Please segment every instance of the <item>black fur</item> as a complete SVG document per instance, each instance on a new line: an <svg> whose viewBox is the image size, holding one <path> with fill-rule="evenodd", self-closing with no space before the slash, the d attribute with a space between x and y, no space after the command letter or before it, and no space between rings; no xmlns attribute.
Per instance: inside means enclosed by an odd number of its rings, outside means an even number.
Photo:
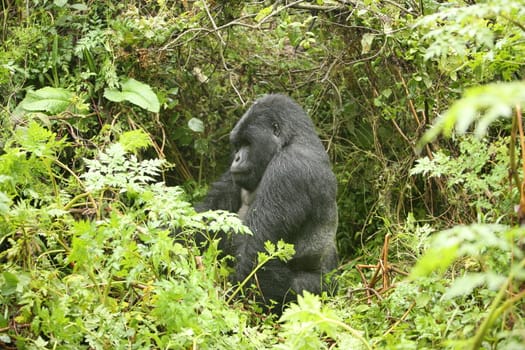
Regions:
<svg viewBox="0 0 525 350"><path fill-rule="evenodd" d="M323 275L337 267L337 255L335 245L335 236L337 225L336 190L336 180L326 153L310 119L301 107L288 97L276 94L265 96L257 100L238 122L230 134L230 140L235 152L231 167L211 188L203 203L197 206L198 211L222 209L239 214L244 223L252 230L253 236L232 235L230 244L225 244L228 253L236 257L236 267L235 281L242 281L254 269L258 252L263 251L265 241L276 242L280 240L294 244L296 255L287 263L277 260L271 261L257 272L256 278L264 303L269 304L270 299L281 305L293 299L304 290L319 294L323 289Z"/></svg>

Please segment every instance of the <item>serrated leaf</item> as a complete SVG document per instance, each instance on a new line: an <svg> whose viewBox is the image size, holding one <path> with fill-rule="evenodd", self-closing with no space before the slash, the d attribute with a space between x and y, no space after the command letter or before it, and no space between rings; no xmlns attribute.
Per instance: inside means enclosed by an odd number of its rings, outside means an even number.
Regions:
<svg viewBox="0 0 525 350"><path fill-rule="evenodd" d="M121 91L117 89L112 89L106 88L104 91L104 97L113 102L121 102L125 100L149 111L156 113L158 113L160 109L160 104L158 98L149 85L148 85L131 78L121 83Z"/></svg>
<svg viewBox="0 0 525 350"><path fill-rule="evenodd" d="M204 130L204 125L202 121L200 119L196 118L191 118L188 123L188 127L193 131L195 132L202 133Z"/></svg>
<svg viewBox="0 0 525 350"><path fill-rule="evenodd" d="M463 295L469 295L476 288L484 284L485 282L485 274L467 274L467 275L457 278L447 290L443 296L443 299L451 299L458 296Z"/></svg>
<svg viewBox="0 0 525 350"><path fill-rule="evenodd" d="M148 147L152 144L151 140L147 133L140 129L124 132L119 138L119 142L127 152L134 152L140 149L144 149Z"/></svg>
<svg viewBox="0 0 525 350"><path fill-rule="evenodd" d="M513 109L516 105L525 104L525 82L494 83L475 87L467 88L462 98L454 103L443 115L438 118L433 126L425 132L418 144L417 149L421 150L426 143L434 141L440 133L449 138L454 129L458 134L464 134L476 123L475 131L476 137L481 137L485 135L489 125L499 118L504 117L508 118L512 116Z"/></svg>

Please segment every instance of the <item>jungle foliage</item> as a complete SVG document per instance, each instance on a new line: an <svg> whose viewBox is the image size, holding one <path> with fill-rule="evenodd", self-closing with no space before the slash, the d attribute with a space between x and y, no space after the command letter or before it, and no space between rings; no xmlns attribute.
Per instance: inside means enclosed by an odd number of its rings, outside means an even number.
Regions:
<svg viewBox="0 0 525 350"><path fill-rule="evenodd" d="M2 0L0 24L0 347L11 349L116 349L126 348L217 349L337 349L520 349L525 342L525 259L523 253L525 210L525 136L521 112L525 101L525 0L340 0L288 1L158 0L138 1ZM270 92L287 93L299 102L312 118L333 163L339 186L339 215L338 246L341 257L338 289L321 296L305 294L277 320L242 295L243 289L228 283L229 258L220 258L215 233L250 234L235 215L222 212L196 213L192 206L229 163L228 132L255 98ZM267 260L291 256L294 247L279 243L259 255L259 269ZM209 243L202 252L192 239L196 233L207 235Z"/></svg>

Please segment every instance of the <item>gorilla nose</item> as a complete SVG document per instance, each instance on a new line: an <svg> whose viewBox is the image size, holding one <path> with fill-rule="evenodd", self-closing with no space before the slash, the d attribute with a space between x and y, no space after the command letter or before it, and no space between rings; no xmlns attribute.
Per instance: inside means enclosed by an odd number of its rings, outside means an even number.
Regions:
<svg viewBox="0 0 525 350"><path fill-rule="evenodd" d="M230 169L232 173L238 173L243 171L243 170L240 163L240 159L236 158L232 163Z"/></svg>

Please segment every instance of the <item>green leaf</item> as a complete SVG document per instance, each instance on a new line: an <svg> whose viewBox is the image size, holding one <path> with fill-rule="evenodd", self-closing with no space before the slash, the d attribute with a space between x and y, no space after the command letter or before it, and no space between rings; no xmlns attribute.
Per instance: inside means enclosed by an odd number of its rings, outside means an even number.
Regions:
<svg viewBox="0 0 525 350"><path fill-rule="evenodd" d="M443 296L444 299L450 299L454 298L458 296L466 295L470 295L474 289L483 285L487 284L491 290L496 290L507 280L506 276L498 275L494 273L489 273L469 273L464 276L457 278L447 290Z"/></svg>
<svg viewBox="0 0 525 350"><path fill-rule="evenodd" d="M58 114L67 110L69 106L73 104L74 100L75 94L65 89L49 87L45 87L35 91L29 91L24 99L20 104L19 107L27 111L44 111L53 114Z"/></svg>
<svg viewBox="0 0 525 350"><path fill-rule="evenodd" d="M417 263L412 270L410 276L411 279L416 279L420 277L430 276L429 275L434 272L443 273L452 263L456 259L458 250L458 245L453 245L449 246L429 249Z"/></svg>
<svg viewBox="0 0 525 350"><path fill-rule="evenodd" d="M39 125L36 121L30 121L27 126L17 128L15 134L15 138L22 148L40 157L45 156L53 157L58 152L62 149L65 144L64 140L57 139L56 134Z"/></svg>
<svg viewBox="0 0 525 350"><path fill-rule="evenodd" d="M10 199L4 192L0 192L0 214L5 214L9 213L10 207L12 203Z"/></svg>
<svg viewBox="0 0 525 350"><path fill-rule="evenodd" d="M140 149L144 149L152 145L151 139L148 134L141 129L137 129L123 133L119 138L119 142L127 152L134 152Z"/></svg>
<svg viewBox="0 0 525 350"><path fill-rule="evenodd" d="M516 105L525 104L525 82L512 82L510 83L495 83L466 89L462 98L454 103L447 112L438 118L434 125L424 134L418 144L419 151L427 143L434 141L440 134L449 137L454 130L460 135L465 133L475 124L474 131L476 136L481 137L485 135L489 125L499 118L504 117L508 118L512 116L513 109Z"/></svg>
<svg viewBox="0 0 525 350"><path fill-rule="evenodd" d="M158 98L149 85L145 84L134 79L130 78L121 84L121 90L106 88L104 91L104 97L113 102L121 102L125 100L154 113L158 113L160 109L160 104Z"/></svg>
<svg viewBox="0 0 525 350"><path fill-rule="evenodd" d="M272 13L273 7L273 5L266 7L259 11L256 16L255 19L256 22L260 22L261 21L265 18Z"/></svg>
<svg viewBox="0 0 525 350"><path fill-rule="evenodd" d="M5 296L10 295L16 292L17 286L17 285L19 281L16 275L10 272L6 271L2 273L2 275L4 282L1 288L1 294Z"/></svg>
<svg viewBox="0 0 525 350"><path fill-rule="evenodd" d="M369 33L365 33L362 38L361 40L362 52L360 53L365 54L366 54L370 52L373 43L374 37L375 39L375 34Z"/></svg>
<svg viewBox="0 0 525 350"><path fill-rule="evenodd" d="M195 132L202 133L204 130L204 126L203 122L199 119L195 118L191 118L188 123L188 126L191 130Z"/></svg>
<svg viewBox="0 0 525 350"><path fill-rule="evenodd" d="M70 5L71 8L78 11L88 11L89 9L87 5L80 3L76 3L78 4L74 4Z"/></svg>

